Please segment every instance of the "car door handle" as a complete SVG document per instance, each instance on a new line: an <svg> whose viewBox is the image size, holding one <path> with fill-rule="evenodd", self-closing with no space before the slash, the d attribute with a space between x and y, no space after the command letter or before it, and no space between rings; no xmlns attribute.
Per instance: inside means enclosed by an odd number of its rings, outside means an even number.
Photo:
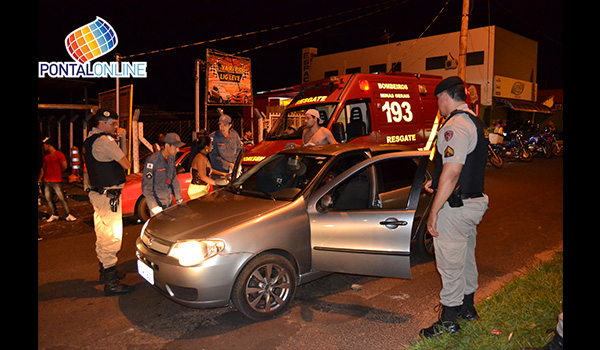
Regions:
<svg viewBox="0 0 600 350"><path fill-rule="evenodd" d="M398 219L390 217L391 218L388 218L384 221L382 221L378 224L386 226L387 228L394 229L398 227L399 226L405 226L409 223L406 221L398 220Z"/></svg>

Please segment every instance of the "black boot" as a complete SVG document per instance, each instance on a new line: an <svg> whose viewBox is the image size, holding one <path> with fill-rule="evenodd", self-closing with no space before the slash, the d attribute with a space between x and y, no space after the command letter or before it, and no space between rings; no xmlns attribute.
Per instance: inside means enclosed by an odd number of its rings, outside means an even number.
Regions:
<svg viewBox="0 0 600 350"><path fill-rule="evenodd" d="M474 293L468 295L464 295L463 302L463 304L459 313L458 317L468 321L472 321L479 320L479 317L475 308L474 307Z"/></svg>
<svg viewBox="0 0 600 350"><path fill-rule="evenodd" d="M105 274L105 279L104 294L108 296L110 295L123 294L128 293L134 290L134 286L130 286L121 284L117 278L117 274L114 266L104 270Z"/></svg>
<svg viewBox="0 0 600 350"><path fill-rule="evenodd" d="M441 335L445 333L456 333L460 330L460 326L456 321L458 314L461 310L461 306L448 307L441 304L440 305L442 308L440 319L434 323L431 327L420 330L420 336L423 338L430 338L435 337Z"/></svg>
<svg viewBox="0 0 600 350"><path fill-rule="evenodd" d="M105 270L101 262L99 262L99 281L101 284L105 284L106 280L106 277ZM126 277L126 273L125 272L116 270L116 275L118 280L121 280L125 278Z"/></svg>

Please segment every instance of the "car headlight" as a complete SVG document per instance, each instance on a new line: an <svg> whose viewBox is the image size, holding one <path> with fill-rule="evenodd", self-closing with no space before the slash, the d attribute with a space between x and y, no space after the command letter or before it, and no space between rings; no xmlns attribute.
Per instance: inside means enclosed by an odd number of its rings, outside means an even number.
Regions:
<svg viewBox="0 0 600 350"><path fill-rule="evenodd" d="M194 266L220 253L225 247L225 242L220 240L204 240L200 241L196 240L191 240L187 241L179 241L174 244L167 255L179 260L179 264L183 266Z"/></svg>

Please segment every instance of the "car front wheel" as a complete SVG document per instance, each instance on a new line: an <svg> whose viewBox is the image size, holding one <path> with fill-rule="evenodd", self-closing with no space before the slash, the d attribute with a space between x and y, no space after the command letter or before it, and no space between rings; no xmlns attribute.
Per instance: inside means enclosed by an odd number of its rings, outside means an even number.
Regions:
<svg viewBox="0 0 600 350"><path fill-rule="evenodd" d="M275 254L262 254L250 261L243 269L234 284L232 294L232 301L236 308L245 316L255 320L263 320L278 317L288 309L295 292L297 283L295 270L291 263L283 257Z"/></svg>
<svg viewBox="0 0 600 350"><path fill-rule="evenodd" d="M137 202L135 209L135 213L138 218L143 222L147 221L150 217L150 212L148 207L146 198L142 195L141 197Z"/></svg>

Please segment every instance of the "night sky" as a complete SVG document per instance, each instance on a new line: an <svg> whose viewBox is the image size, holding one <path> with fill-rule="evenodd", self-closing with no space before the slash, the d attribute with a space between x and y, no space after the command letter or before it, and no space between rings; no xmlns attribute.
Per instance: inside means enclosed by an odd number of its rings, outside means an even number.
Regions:
<svg viewBox="0 0 600 350"><path fill-rule="evenodd" d="M300 83L300 60L302 47L316 46L321 55L387 43L380 38L386 32L394 33L389 42L413 39L420 35L444 6L447 0L370 0L329 1L325 0L281 1L128 1L63 1L38 1L37 61L73 62L64 46L65 37L72 31L94 20L98 16L110 23L117 33L119 42L115 50L97 60L114 61L114 53L127 56L282 26L288 27L217 42L132 57L126 60L147 62L148 78L121 79L121 86L134 83L134 105L158 105L161 110L187 112L194 112L194 86L193 71L195 58L205 59L206 48L214 49L233 54L246 50L238 55L251 58L254 90L260 91L290 86ZM556 0L471 0L470 28L497 25L538 42L538 89L563 89L563 3ZM446 8L424 35L428 36L460 30L462 0L450 0ZM114 89L115 79L86 79L95 82L89 96L95 98L98 92ZM313 31L317 32L263 48L254 48ZM49 101L40 96L39 103L62 103L67 101Z"/></svg>

